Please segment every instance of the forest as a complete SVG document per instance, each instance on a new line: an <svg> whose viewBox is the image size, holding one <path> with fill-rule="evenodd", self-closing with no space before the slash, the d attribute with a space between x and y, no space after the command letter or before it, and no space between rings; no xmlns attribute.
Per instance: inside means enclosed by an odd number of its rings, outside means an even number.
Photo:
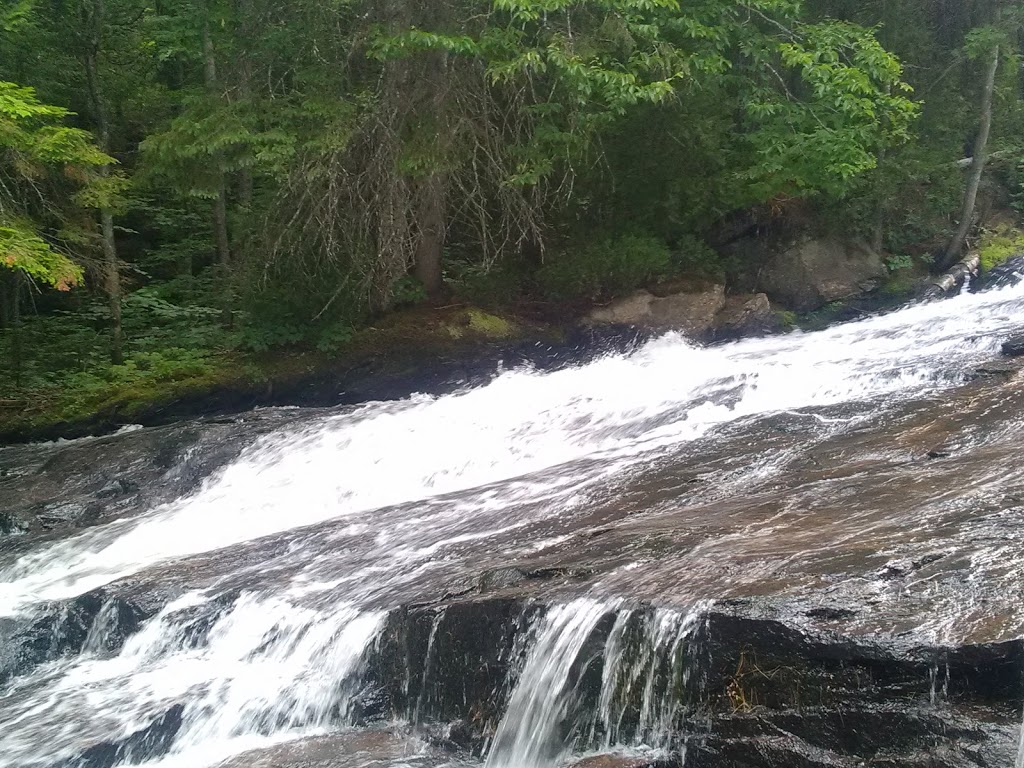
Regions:
<svg viewBox="0 0 1024 768"><path fill-rule="evenodd" d="M461 304L565 313L676 274L728 281L745 266L719 248L722 233L739 214L764 223L796 215L869 244L883 256L893 279L949 267L967 248L980 249L986 266L1024 249L1018 225L1024 205L1024 90L1020 59L1024 13L1017 2L992 0L406 0L0 0L0 414L49 413L64 418L125 396L154 397L168 382L206 385L225 376L257 376L268 359L301 351L337 358L363 329L398 309Z"/></svg>

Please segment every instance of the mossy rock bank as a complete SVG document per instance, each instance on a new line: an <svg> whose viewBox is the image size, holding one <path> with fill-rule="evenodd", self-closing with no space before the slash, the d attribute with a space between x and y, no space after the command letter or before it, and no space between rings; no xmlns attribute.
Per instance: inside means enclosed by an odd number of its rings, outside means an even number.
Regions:
<svg viewBox="0 0 1024 768"><path fill-rule="evenodd" d="M129 383L111 382L109 386L85 392L72 390L18 396L0 401L0 444L76 437L109 432L130 424L157 425L196 417L238 412L261 406L329 406L402 398L414 393L440 394L489 380L504 368L525 363L545 368L579 362L602 350L627 348L638 341L637 334L624 330L595 331L525 320L463 305L438 308L420 307L387 315L378 324L359 330L338 353L296 348L260 353L225 352L192 374L168 378L152 377Z"/></svg>

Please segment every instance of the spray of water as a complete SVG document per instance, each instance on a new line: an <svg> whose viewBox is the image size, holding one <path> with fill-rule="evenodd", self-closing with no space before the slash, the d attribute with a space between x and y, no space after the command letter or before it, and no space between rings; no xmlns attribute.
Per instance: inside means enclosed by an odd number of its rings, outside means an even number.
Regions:
<svg viewBox="0 0 1024 768"><path fill-rule="evenodd" d="M1024 286L915 307L812 334L794 334L705 349L670 334L629 355L605 357L581 367L544 374L528 370L510 371L481 388L442 397L416 397L401 403L378 403L263 440L192 496L158 508L135 520L117 522L28 554L0 571L0 615L11 614L38 600L71 597L169 559L215 550L299 527L404 502L427 499L528 475L586 457L637 457L654 448L695 439L721 423L777 411L883 397L891 399L959 381L966 365L994 355L1005 331L1018 323L1024 304Z"/></svg>
<svg viewBox="0 0 1024 768"><path fill-rule="evenodd" d="M885 405L958 383L971 366L989 359L1024 317L1024 286L924 305L819 332L701 348L670 334L629 355L604 357L585 366L544 374L526 369L505 373L486 386L442 397L416 397L401 403L376 403L264 438L189 497L36 549L0 567L0 616L30 616L47 601L65 599L155 566L329 521L355 520L352 531L333 532L339 550L358 537L364 546L358 566L327 581L314 567L336 556L298 535L288 539L291 574L218 603L224 592L188 591L148 621L114 656L105 651L114 616L100 614L81 655L51 663L9 684L0 709L0 767L32 768L71 759L103 740L114 743L177 711L180 721L161 759L165 766L201 768L253 747L329 730L347 722L367 650L381 627L380 584L396 585L482 543L498 532L521 530L526 515L558 517L567 507L558 500L578 486L579 463L622 471L657 449L700 438L726 422L782 411L856 401ZM583 600L549 612L494 741L489 768L534 768L558 759L567 747L564 715L577 694L571 675L609 604ZM687 618L664 613L641 621L649 653L635 657L627 651L636 618L619 617L601 651L606 661L591 732L606 743L654 743L672 717L686 668L663 665L684 655ZM224 578L244 582L252 573L226 559ZM624 698L641 702L635 723L622 716ZM415 510L396 517L387 509L415 502ZM121 755L123 764L146 764L150 757ZM391 522L378 530L362 513Z"/></svg>

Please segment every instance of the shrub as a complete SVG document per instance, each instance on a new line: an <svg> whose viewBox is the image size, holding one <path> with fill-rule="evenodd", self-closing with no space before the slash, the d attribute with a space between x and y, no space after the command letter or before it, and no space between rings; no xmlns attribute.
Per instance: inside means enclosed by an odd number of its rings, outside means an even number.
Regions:
<svg viewBox="0 0 1024 768"><path fill-rule="evenodd" d="M542 292L551 300L595 299L601 296L635 289L657 279L665 277L678 270L666 244L657 238L639 235L626 235L602 240L579 249L556 253L538 272L538 279Z"/></svg>

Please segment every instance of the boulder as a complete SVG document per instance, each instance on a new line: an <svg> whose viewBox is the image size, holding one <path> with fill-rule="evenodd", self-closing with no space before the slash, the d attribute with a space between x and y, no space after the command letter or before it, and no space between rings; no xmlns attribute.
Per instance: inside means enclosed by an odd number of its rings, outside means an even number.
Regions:
<svg viewBox="0 0 1024 768"><path fill-rule="evenodd" d="M657 296L647 291L641 291L592 311L586 318L587 325L626 325L655 331L676 330L694 338L704 336L711 330L716 316L726 305L724 286L716 284L697 291L672 293L664 296Z"/></svg>
<svg viewBox="0 0 1024 768"><path fill-rule="evenodd" d="M806 237L771 254L759 272L756 288L788 308L800 312L816 310L831 302L847 299L877 289L887 272L880 256L866 247L834 238L814 238Z"/></svg>
<svg viewBox="0 0 1024 768"><path fill-rule="evenodd" d="M1005 262L983 273L972 287L976 290L984 290L1005 287L1019 284L1024 278L1024 255L1020 255L1011 258Z"/></svg>
<svg viewBox="0 0 1024 768"><path fill-rule="evenodd" d="M1005 341L1002 346L1002 352L1005 356L1014 357L1024 356L1024 336L1017 336Z"/></svg>
<svg viewBox="0 0 1024 768"><path fill-rule="evenodd" d="M764 335L782 330L783 323L772 307L766 293L742 294L728 297L723 308L715 317L713 333L715 340L729 340L747 337Z"/></svg>

